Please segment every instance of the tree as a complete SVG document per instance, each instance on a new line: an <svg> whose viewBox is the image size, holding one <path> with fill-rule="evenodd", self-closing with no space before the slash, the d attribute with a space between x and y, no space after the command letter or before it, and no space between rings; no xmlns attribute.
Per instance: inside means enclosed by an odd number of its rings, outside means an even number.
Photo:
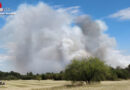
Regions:
<svg viewBox="0 0 130 90"><path fill-rule="evenodd" d="M129 74L130 72L130 65L129 63L128 68Z"/></svg>
<svg viewBox="0 0 130 90"><path fill-rule="evenodd" d="M117 67L115 70L116 74L117 74L118 78L123 79L128 79L129 75L129 73L127 69L122 69L121 67Z"/></svg>
<svg viewBox="0 0 130 90"><path fill-rule="evenodd" d="M115 68L111 67L110 68L110 72L107 77L106 79L109 80L118 80L118 78Z"/></svg>
<svg viewBox="0 0 130 90"><path fill-rule="evenodd" d="M130 80L130 63L126 69L128 72L128 77Z"/></svg>
<svg viewBox="0 0 130 90"><path fill-rule="evenodd" d="M42 80L42 76L38 74L36 76L36 80L40 80L38 81Z"/></svg>
<svg viewBox="0 0 130 90"><path fill-rule="evenodd" d="M91 57L89 58L80 60L74 59L71 64L70 64L66 67L64 76L66 80L70 80L74 82L79 81L85 81L87 83L96 82L100 82L101 80L105 80L106 78L109 74L109 70L110 70L108 66L104 64L105 63L97 58L93 58Z"/></svg>

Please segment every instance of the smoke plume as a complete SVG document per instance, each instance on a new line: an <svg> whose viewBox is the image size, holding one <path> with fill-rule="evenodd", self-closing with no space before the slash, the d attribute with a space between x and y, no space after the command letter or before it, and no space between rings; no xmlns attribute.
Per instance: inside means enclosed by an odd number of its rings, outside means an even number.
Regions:
<svg viewBox="0 0 130 90"><path fill-rule="evenodd" d="M1 41L4 42L5 47L8 48L8 53L11 57L7 58L11 60L12 60L13 64L14 65L16 70L23 73L31 71L35 73L52 72L57 72L61 70L74 58L79 58L91 56L97 57L104 61L108 64L112 66L116 66L118 65L125 66L130 63L129 58L130 60L130 56L124 56L120 51L115 49L116 47L116 43L115 39L110 37L106 34L104 33L107 28L106 24L103 21L99 20L93 21L90 17L86 15L76 16L62 9L55 9L43 3L39 3L38 5L34 6L24 4L20 6L16 12L17 14L14 16L10 16L8 17L5 25L2 29L0 33L1 33Z"/></svg>

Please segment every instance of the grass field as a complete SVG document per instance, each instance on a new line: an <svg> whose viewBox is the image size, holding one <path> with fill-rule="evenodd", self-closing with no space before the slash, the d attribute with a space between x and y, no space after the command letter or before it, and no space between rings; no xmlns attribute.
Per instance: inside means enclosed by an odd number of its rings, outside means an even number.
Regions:
<svg viewBox="0 0 130 90"><path fill-rule="evenodd" d="M130 80L118 81L104 81L100 83L96 84L87 85L81 86L67 86L72 84L70 83L72 82L66 81L60 81L44 80L40 81L34 80L24 80L26 81L21 80L18 80L14 81L3 81L7 84L4 86L0 86L0 90L130 90Z"/></svg>

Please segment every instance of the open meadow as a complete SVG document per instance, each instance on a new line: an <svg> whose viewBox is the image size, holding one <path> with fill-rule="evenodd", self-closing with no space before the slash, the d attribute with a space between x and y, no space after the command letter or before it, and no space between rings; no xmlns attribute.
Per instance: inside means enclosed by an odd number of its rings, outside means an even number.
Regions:
<svg viewBox="0 0 130 90"><path fill-rule="evenodd" d="M100 83L88 85L78 86L71 86L71 82L67 81L60 81L44 80L39 81L37 80L17 80L15 81L5 81L6 85L5 86L1 86L0 89L1 90L130 90L130 80L116 81L103 81Z"/></svg>

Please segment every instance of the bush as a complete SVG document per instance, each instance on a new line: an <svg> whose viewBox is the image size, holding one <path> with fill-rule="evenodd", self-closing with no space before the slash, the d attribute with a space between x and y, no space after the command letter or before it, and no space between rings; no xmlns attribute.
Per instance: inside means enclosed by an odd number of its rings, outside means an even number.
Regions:
<svg viewBox="0 0 130 90"><path fill-rule="evenodd" d="M118 80L118 77L115 69L111 67L110 68L110 72L107 77L106 79L109 80Z"/></svg>
<svg viewBox="0 0 130 90"><path fill-rule="evenodd" d="M117 67L115 70L116 75L117 73L118 78L123 79L128 79L129 76L129 72L125 69L120 68L122 67Z"/></svg>
<svg viewBox="0 0 130 90"><path fill-rule="evenodd" d="M85 81L87 83L96 82L100 82L101 80L105 80L106 78L109 74L109 70L110 70L108 66L104 64L105 63L101 61L97 58L92 58L91 56L91 58L79 60L74 59L71 64L66 67L64 76L66 80L70 80L74 82L79 81Z"/></svg>

